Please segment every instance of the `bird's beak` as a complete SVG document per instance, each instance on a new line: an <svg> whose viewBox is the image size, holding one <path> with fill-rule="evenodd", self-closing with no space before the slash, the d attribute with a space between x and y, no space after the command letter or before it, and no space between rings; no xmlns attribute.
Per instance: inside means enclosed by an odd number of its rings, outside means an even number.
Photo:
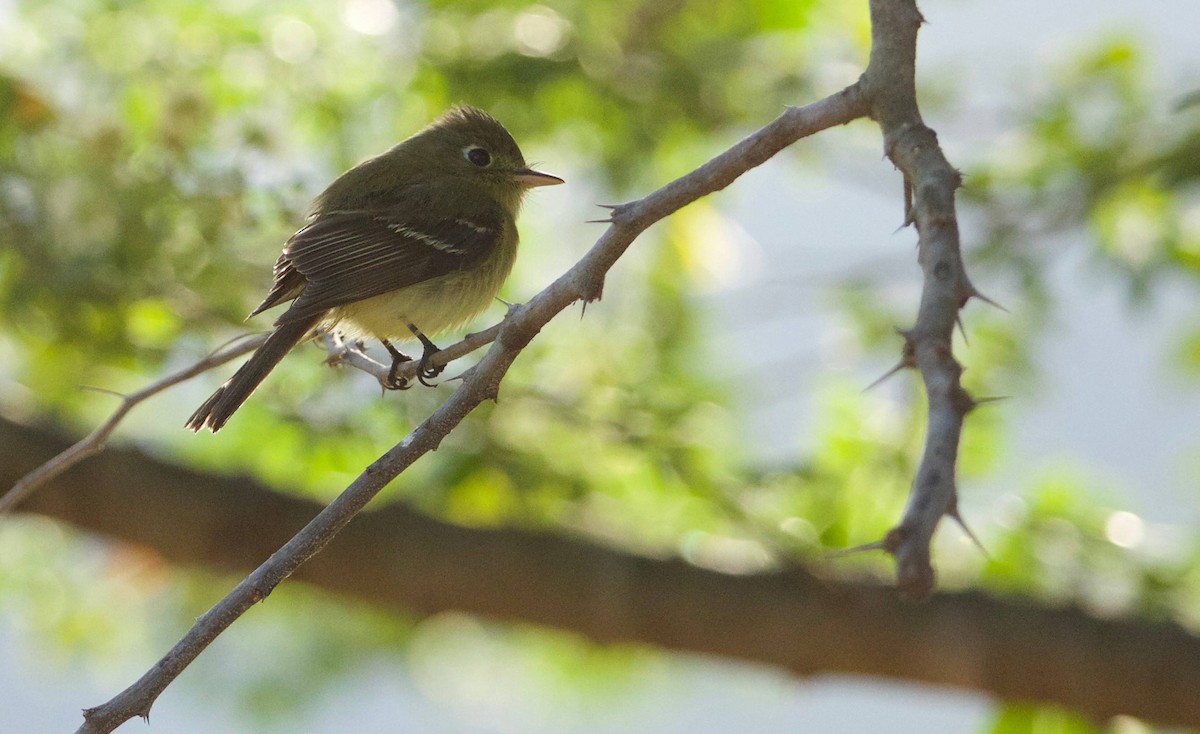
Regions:
<svg viewBox="0 0 1200 734"><path fill-rule="evenodd" d="M513 178L521 185L526 188L555 185L564 183L563 179L548 173L541 172L527 168L516 171Z"/></svg>

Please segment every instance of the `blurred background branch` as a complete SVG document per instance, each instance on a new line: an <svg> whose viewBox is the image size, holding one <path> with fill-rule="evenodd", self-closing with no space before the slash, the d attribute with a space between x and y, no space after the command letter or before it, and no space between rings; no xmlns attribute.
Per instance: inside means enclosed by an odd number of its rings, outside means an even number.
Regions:
<svg viewBox="0 0 1200 734"><path fill-rule="evenodd" d="M319 555L295 571L296 579L392 612L427 616L453 610L564 629L601 644L634 643L763 663L803 675L835 672L895 678L980 690L1006 699L1057 702L1100 720L1122 713L1169 725L1200 726L1200 640L1174 625L1133 620L1102 620L1077 609L1055 609L973 593L945 594L926 606L898 603L886 585L832 577L818 578L797 567L786 567L763 573L727 574L682 562L641 557L562 535L510 529L471 529L442 522L398 505L363 514ZM253 569L323 508L321 504L272 491L252 481L215 476L161 462L132 451L113 451L97 460L93 469L64 475L26 509L147 548L173 563L237 572ZM42 431L0 421L0 441L19 450L25 466L60 450L65 440ZM0 481L21 473L23 466L0 465Z"/></svg>

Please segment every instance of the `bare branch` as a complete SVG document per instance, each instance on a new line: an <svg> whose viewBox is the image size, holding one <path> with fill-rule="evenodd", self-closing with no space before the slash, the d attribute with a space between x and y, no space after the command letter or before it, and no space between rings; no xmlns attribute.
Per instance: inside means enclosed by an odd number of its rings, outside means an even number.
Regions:
<svg viewBox="0 0 1200 734"><path fill-rule="evenodd" d="M188 367L165 377L127 396L121 396L121 403L103 424L86 437L19 479L6 494L0 497L0 517L10 512L39 488L79 462L102 451L109 437L126 415L141 402L173 386L255 349L265 341L267 335L262 334L248 338L216 351Z"/></svg>
<svg viewBox="0 0 1200 734"><path fill-rule="evenodd" d="M607 272L640 233L656 222L697 199L721 189L800 138L863 116L867 109L857 84L828 98L801 108L789 108L776 120L687 175L634 202L617 206L613 211L612 223L584 258L524 306L513 306L500 326L492 347L442 406L396 446L370 465L351 485L304 528L196 622L192 629L145 675L107 703L85 711L80 733L109 732L134 716L147 716L154 701L172 680L225 629L254 604L266 598L276 586L302 564L322 549L381 489L424 454L432 450L480 403L496 396L503 377L519 353L550 319L576 301L599 299Z"/></svg>

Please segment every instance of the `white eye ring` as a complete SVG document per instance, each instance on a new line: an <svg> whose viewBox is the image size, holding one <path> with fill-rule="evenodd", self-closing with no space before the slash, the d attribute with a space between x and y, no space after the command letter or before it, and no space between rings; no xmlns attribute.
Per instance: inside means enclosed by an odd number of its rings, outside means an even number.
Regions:
<svg viewBox="0 0 1200 734"><path fill-rule="evenodd" d="M464 156L471 164L480 168L485 168L491 165L492 161L490 153L483 147L476 145L472 145L463 149Z"/></svg>

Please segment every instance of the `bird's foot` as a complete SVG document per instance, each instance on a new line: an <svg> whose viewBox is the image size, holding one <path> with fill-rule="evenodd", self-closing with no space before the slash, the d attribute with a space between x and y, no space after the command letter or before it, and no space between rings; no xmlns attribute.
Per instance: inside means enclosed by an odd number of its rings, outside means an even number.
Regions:
<svg viewBox="0 0 1200 734"><path fill-rule="evenodd" d="M412 361L412 358L400 352L387 340L381 340L382 343L392 357L392 363L387 376L383 383L384 388L390 390L405 390L411 388L411 383L409 379L398 376L398 370L403 363Z"/></svg>
<svg viewBox="0 0 1200 734"><path fill-rule="evenodd" d="M421 342L423 347L423 352L418 364L417 379L422 385L435 388L436 384L429 381L440 375L445 370L445 365L429 366L429 359L441 350L412 323L407 326Z"/></svg>

